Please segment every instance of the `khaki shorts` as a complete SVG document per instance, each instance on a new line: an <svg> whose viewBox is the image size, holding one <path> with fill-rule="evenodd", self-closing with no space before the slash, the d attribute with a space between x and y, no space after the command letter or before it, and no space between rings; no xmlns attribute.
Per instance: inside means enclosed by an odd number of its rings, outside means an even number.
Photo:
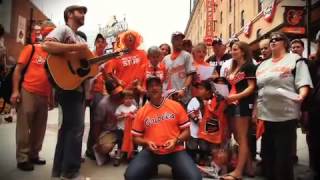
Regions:
<svg viewBox="0 0 320 180"><path fill-rule="evenodd" d="M102 148L103 153L107 154L112 151L112 150L114 147L116 143L117 137L116 139L116 134L112 132L105 132L101 133L101 134L99 138L98 143Z"/></svg>

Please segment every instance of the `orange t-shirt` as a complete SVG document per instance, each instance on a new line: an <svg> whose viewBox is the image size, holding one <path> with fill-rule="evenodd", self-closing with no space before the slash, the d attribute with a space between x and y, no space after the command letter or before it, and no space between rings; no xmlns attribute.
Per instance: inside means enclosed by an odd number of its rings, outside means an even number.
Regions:
<svg viewBox="0 0 320 180"><path fill-rule="evenodd" d="M124 83L124 88L130 88L130 87L135 80L140 80L138 81L143 82L144 74L144 69L145 65L147 62L147 56L144 50L133 50L128 53L129 54L124 54L123 56L113 59L105 66L105 69L106 73L112 73L120 80Z"/></svg>
<svg viewBox="0 0 320 180"><path fill-rule="evenodd" d="M45 65L48 54L41 46L40 44L34 44L34 52L33 56L24 76L24 80L22 84L22 87L28 91L42 96L48 96L51 92L51 85L49 82L46 70L45 69ZM27 65L30 56L32 52L32 46L30 45L26 45L22 51L18 60L18 64L22 64Z"/></svg>
<svg viewBox="0 0 320 180"><path fill-rule="evenodd" d="M176 138L180 135L182 129L189 128L190 122L187 115L186 111L184 109L179 103L169 99L164 99L160 107L156 107L149 103L145 104L137 113L136 117L133 123L132 134L135 136L142 136L146 140L154 142L160 149L155 153L160 154L167 154L179 151L184 150L184 146L178 144L174 149L170 151L163 148L163 146L168 140Z"/></svg>
<svg viewBox="0 0 320 180"><path fill-rule="evenodd" d="M104 94L106 91L105 86L105 82L104 77L102 73L100 73L94 80L92 87L92 92L97 93L99 93Z"/></svg>
<svg viewBox="0 0 320 180"><path fill-rule="evenodd" d="M199 139L202 139L211 143L218 144L222 143L225 137L226 137L226 133L227 123L224 111L225 111L226 106L226 102L224 101L219 102L221 103L217 103L217 98L213 97L209 103L208 101L205 105L205 110L204 115L199 125L199 131L198 135ZM214 131L213 129L209 130L209 126L214 127ZM211 119L211 123L206 123Z"/></svg>
<svg viewBox="0 0 320 180"><path fill-rule="evenodd" d="M151 76L156 76L160 78L163 83L167 78L167 70L164 64L165 63L160 62L155 68L150 62L148 62L145 67L145 71L144 69L145 75L143 83L143 87L146 87L146 80Z"/></svg>

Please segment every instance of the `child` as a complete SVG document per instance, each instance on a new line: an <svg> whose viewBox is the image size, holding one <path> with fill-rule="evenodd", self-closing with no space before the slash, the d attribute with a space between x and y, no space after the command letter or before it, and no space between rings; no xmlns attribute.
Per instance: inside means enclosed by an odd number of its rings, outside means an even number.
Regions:
<svg viewBox="0 0 320 180"><path fill-rule="evenodd" d="M136 105L134 105L134 95L132 91L128 90L127 90L123 92L124 96L123 103L116 110L115 114L117 118L118 122L117 123L117 132L116 130L117 137L117 141L118 149L116 153L116 157L114 161L114 166L119 166L122 155L122 152L126 152L129 159L131 156L131 154L133 150L133 146L131 133L132 123L136 113L137 109Z"/></svg>
<svg viewBox="0 0 320 180"><path fill-rule="evenodd" d="M204 106L204 111L202 120L199 123L199 130L198 134L199 142L199 148L201 156L202 156L199 165L211 166L213 169L213 174L210 172L210 176L214 177L218 177L222 172L225 172L225 166L227 163L227 153L223 152L222 148L225 141L226 118L225 117L224 112L226 105L224 98L216 92L214 84L212 79L202 80L198 88L198 93L199 97L203 100Z"/></svg>
<svg viewBox="0 0 320 180"><path fill-rule="evenodd" d="M190 137L186 144L187 153L191 156L195 163L198 163L199 147L198 131L199 127L199 121L201 121L203 112L204 112L204 106L203 101L199 95L198 90L200 83L195 83L192 85L192 89L194 89L193 94L192 92L193 97L190 101L187 106L187 110L189 118L191 122L190 127Z"/></svg>

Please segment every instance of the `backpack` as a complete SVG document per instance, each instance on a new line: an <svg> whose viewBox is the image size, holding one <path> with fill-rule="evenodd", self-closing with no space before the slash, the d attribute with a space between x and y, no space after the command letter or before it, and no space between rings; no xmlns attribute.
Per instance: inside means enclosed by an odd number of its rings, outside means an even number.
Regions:
<svg viewBox="0 0 320 180"><path fill-rule="evenodd" d="M10 68L7 74L3 79L1 83L0 92L0 97L1 97L6 101L4 102L10 103L10 99L13 89L13 77L14 71L16 67L16 64L14 67ZM24 79L24 76L27 70L32 58L34 54L35 48L33 44L32 45L32 51L30 56L28 60L28 62L24 69L22 70L21 74L21 78L19 84L20 89L21 87L21 85Z"/></svg>

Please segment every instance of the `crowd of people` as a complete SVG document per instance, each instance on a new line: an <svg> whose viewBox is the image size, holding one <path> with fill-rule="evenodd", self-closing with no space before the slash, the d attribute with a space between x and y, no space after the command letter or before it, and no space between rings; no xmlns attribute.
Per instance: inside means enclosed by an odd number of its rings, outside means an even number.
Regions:
<svg viewBox="0 0 320 180"><path fill-rule="evenodd" d="M84 24L84 18L87 11L87 7L74 5L66 8L64 12L65 25L54 27L43 24L43 42L25 46L14 69L12 94L9 101L17 109L16 144L17 167L24 171L32 171L35 165L43 165L47 162L39 157L46 129L48 110L58 106L61 115L52 171L52 178L69 179L80 179L79 171L83 160L81 151L84 128L84 115L86 106L90 108L90 126L85 156L96 161L99 166L112 161L115 167L125 161L129 162L123 178L130 180L149 179L157 174L159 164L168 164L172 169L172 176L176 179L200 179L204 176L228 180L240 179L244 176L255 177L255 165L261 166L263 176L269 180L294 180L293 166L299 161L297 154L297 126L301 127L307 135L306 140L309 150L310 164L315 180L320 178L320 144L318 140L320 127L318 109L320 105L319 83L320 61L320 37L316 38L317 52L309 58L303 57L304 43L299 39L290 40L283 32L274 32L259 42L260 58L254 59L250 45L233 37L227 43L216 36L212 42L213 55L209 57L207 45L203 43L194 44L179 31L171 34L171 45L164 43L158 46L149 47L147 51L139 49L144 38L137 32L131 30L121 33L116 51L126 49L126 52L99 65L99 73L94 77L85 81L77 89L67 90L56 87L54 81L50 80L45 64L49 54L80 53L88 49L85 34L77 30ZM95 41L94 57L104 55L107 43L103 35L97 34ZM256 141L261 137L261 148L257 148Z"/></svg>

